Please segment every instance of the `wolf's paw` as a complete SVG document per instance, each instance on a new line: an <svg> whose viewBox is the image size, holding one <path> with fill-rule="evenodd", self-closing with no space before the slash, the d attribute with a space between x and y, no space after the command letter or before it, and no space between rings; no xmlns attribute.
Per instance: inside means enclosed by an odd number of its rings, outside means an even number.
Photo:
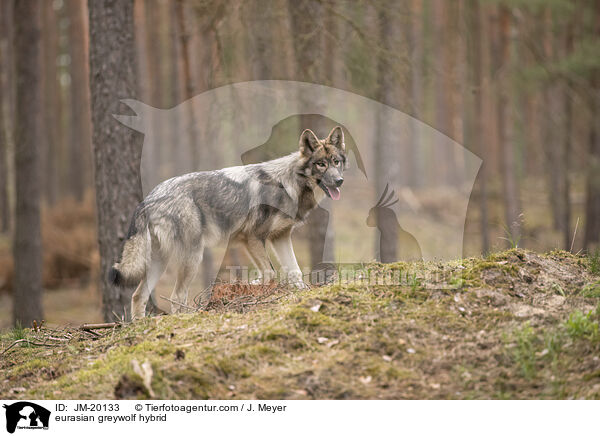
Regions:
<svg viewBox="0 0 600 436"><path fill-rule="evenodd" d="M141 319L143 319L146 315L145 310L145 306L135 301L132 301L131 314L131 321L135 321Z"/></svg>
<svg viewBox="0 0 600 436"><path fill-rule="evenodd" d="M133 312L132 314L132 318L131 320L132 322L135 321L142 319L145 317L145 311L141 311L143 312Z"/></svg>
<svg viewBox="0 0 600 436"><path fill-rule="evenodd" d="M301 271L291 271L288 275L288 283L292 286L299 290L305 290L309 288L307 284L303 281L303 276Z"/></svg>

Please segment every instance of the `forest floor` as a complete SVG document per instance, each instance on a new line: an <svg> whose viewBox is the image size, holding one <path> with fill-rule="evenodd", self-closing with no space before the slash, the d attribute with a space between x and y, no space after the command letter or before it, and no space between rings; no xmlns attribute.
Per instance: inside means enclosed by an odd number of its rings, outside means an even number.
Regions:
<svg viewBox="0 0 600 436"><path fill-rule="evenodd" d="M515 249L481 258L442 263L367 264L367 272L394 273L403 278L400 285L345 283L324 286L301 292L266 286L259 294L242 285L216 292L207 311L176 315L150 317L118 328L90 333L71 327L11 330L0 335L0 398L58 399L168 398L177 399L469 399L600 398L600 259L557 251L545 254Z"/></svg>

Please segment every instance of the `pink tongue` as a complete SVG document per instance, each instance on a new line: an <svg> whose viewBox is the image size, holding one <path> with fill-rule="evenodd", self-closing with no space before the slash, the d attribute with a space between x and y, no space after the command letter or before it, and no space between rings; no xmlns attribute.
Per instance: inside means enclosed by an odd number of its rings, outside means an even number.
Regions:
<svg viewBox="0 0 600 436"><path fill-rule="evenodd" d="M339 200L340 198L340 192L339 188L329 188L328 186L327 190L328 189L330 195L333 200Z"/></svg>

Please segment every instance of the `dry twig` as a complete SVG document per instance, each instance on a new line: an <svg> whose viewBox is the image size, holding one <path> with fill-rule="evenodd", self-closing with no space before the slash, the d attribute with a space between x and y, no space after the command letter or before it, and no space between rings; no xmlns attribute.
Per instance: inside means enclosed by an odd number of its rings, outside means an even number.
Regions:
<svg viewBox="0 0 600 436"><path fill-rule="evenodd" d="M59 344L43 343L33 342L28 339L20 339L15 341L3 351L0 354L1 355L3 355L15 346L21 343L26 343L29 345L35 346L56 347L61 345Z"/></svg>
<svg viewBox="0 0 600 436"><path fill-rule="evenodd" d="M82 324L79 328L79 330L90 331L88 330L97 329L108 329L117 328L122 326L122 323L118 322L113 322L111 323L88 323Z"/></svg>

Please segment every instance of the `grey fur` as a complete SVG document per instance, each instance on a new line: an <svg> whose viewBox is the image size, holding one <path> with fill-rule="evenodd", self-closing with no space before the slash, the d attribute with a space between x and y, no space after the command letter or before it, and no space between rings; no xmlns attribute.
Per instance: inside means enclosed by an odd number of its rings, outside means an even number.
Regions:
<svg viewBox="0 0 600 436"><path fill-rule="evenodd" d="M204 248L228 241L243 244L256 267L265 275L272 274L271 263L266 252L266 243L271 244L290 280L296 287L305 287L291 244L291 233L294 227L303 222L324 194L339 199L339 187L343 181L342 175L346 160L343 130L336 126L326 139L318 139L312 131L306 129L300 137L299 151L283 157L262 163L228 168L214 171L192 173L170 179L156 186L136 209L120 260L114 266L110 276L115 284L138 285L132 299L132 319L144 317L148 299L168 262L175 261L178 271L176 284L172 296L172 312L179 311L187 302L188 289L202 259Z"/></svg>

